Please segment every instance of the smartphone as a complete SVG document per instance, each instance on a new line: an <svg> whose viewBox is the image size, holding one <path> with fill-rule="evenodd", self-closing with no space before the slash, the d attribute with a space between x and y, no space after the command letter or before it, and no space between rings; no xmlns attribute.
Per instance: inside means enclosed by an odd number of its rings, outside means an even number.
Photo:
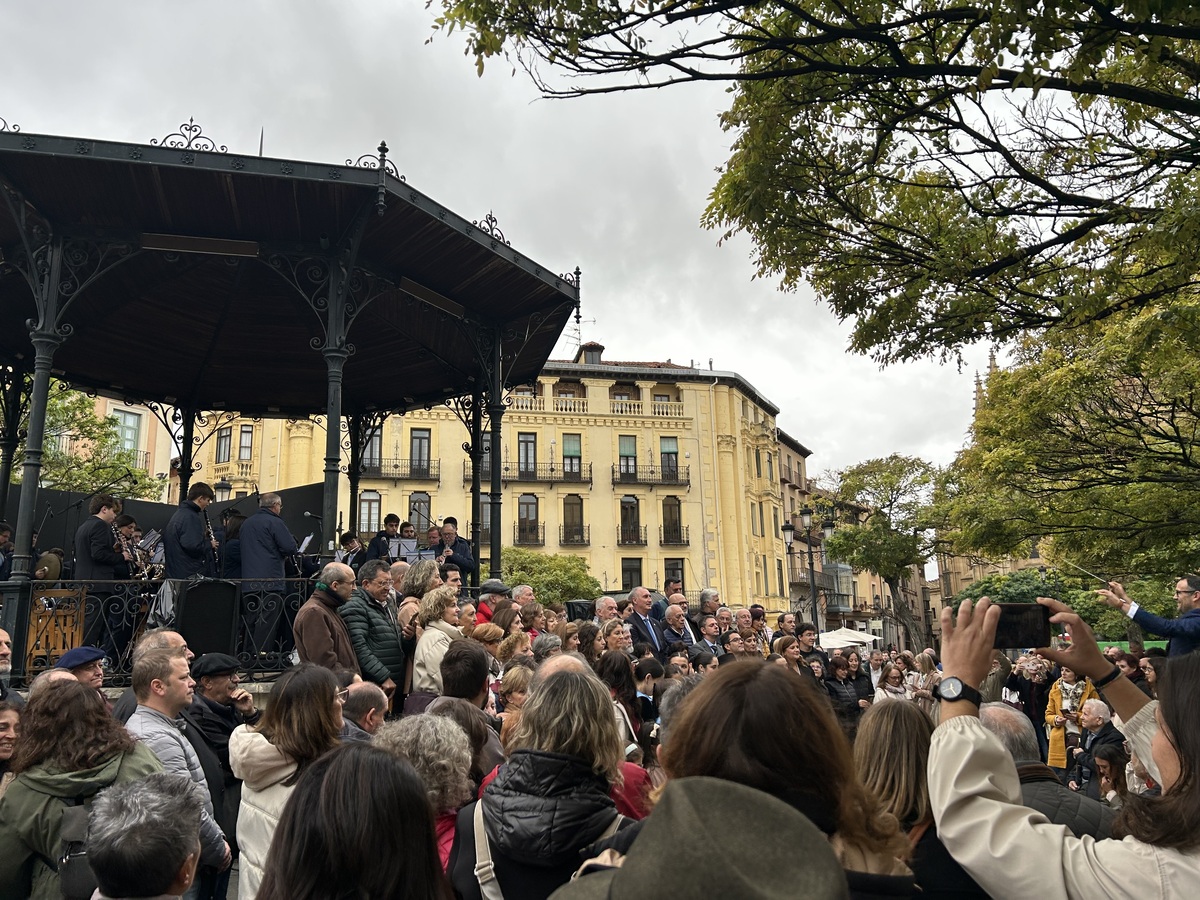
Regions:
<svg viewBox="0 0 1200 900"><path fill-rule="evenodd" d="M1051 611L1040 604L1016 603L995 604L1001 609L1001 615L993 645L994 649L1016 649L1046 647L1050 646L1052 631L1050 621Z"/></svg>

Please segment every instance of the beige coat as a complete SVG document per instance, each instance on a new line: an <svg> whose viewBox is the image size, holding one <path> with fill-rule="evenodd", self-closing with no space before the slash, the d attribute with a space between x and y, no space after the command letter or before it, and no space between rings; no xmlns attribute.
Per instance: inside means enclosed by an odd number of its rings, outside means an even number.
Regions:
<svg viewBox="0 0 1200 900"><path fill-rule="evenodd" d="M1012 758L975 717L959 716L942 723L934 733L928 768L930 795L939 836L949 852L987 893L997 897L1035 897L1041 900L1112 897L1162 898L1178 896L1200 882L1200 850L1182 851L1154 847L1131 838L1097 841L1090 836L1076 837L1064 826L1051 824L1042 814L1022 805L1020 785ZM1157 728L1154 717L1157 704L1152 702L1130 719L1122 729L1140 759L1151 761L1150 742Z"/></svg>
<svg viewBox="0 0 1200 900"><path fill-rule="evenodd" d="M441 695L443 688L440 667L442 659L452 640L463 639L462 630L439 619L426 626L418 642L415 654L412 691L426 691Z"/></svg>
<svg viewBox="0 0 1200 900"><path fill-rule="evenodd" d="M229 739L230 764L234 775L244 781L238 818L237 835L240 851L238 897L242 900L253 900L262 881L267 853L284 806L294 787L282 783L296 771L297 764L273 745L262 735L244 725L235 728Z"/></svg>

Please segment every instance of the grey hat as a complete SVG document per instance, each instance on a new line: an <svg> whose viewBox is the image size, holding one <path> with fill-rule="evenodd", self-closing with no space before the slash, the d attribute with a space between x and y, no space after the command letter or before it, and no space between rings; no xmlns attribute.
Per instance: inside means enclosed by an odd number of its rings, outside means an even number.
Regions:
<svg viewBox="0 0 1200 900"><path fill-rule="evenodd" d="M229 655L221 653L209 653L203 655L194 661L191 673L194 680L202 677L234 673L238 671L241 667L237 659Z"/></svg>
<svg viewBox="0 0 1200 900"><path fill-rule="evenodd" d="M490 579L483 582L480 586L480 595L511 595L512 589L508 586L498 579Z"/></svg>
<svg viewBox="0 0 1200 900"><path fill-rule="evenodd" d="M552 900L660 900L665 893L687 897L729 897L745 900L804 897L808 900L846 900L849 896L845 873L825 835L806 816L782 801L760 791L722 779L693 777L668 782L652 814L648 817L620 867L596 870L579 876L550 895ZM802 870L790 865L762 865L762 860L797 860L803 860ZM713 848L721 847L720 862L714 864Z"/></svg>

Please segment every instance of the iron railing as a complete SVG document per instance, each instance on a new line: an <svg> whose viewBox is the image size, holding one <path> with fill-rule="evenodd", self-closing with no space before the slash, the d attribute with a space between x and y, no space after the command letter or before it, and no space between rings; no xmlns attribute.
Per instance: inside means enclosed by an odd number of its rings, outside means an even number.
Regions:
<svg viewBox="0 0 1200 900"><path fill-rule="evenodd" d="M576 546L586 546L590 544L590 526L586 525L560 525L559 532L559 545Z"/></svg>
<svg viewBox="0 0 1200 900"><path fill-rule="evenodd" d="M617 541L618 545L645 545L648 543L647 534L647 526L619 526L617 530Z"/></svg>
<svg viewBox="0 0 1200 900"><path fill-rule="evenodd" d="M514 545L541 546L545 544L545 527L543 523L517 522L514 526Z"/></svg>
<svg viewBox="0 0 1200 900"><path fill-rule="evenodd" d="M660 527L659 532L659 544L665 546L689 546L689 527L684 525L668 525Z"/></svg>
<svg viewBox="0 0 1200 900"><path fill-rule="evenodd" d="M380 458L376 457L364 460L361 464L361 478L385 478L399 480L440 480L440 459L424 459Z"/></svg>
<svg viewBox="0 0 1200 900"><path fill-rule="evenodd" d="M580 463L575 457L571 463L561 465L557 463L501 463L501 477L503 482L582 483L592 484L592 463ZM491 465L483 465L480 469L480 483L489 483L491 479ZM472 463L465 460L463 468L463 482L467 483L472 481Z"/></svg>
<svg viewBox="0 0 1200 900"><path fill-rule="evenodd" d="M690 477L689 466L643 466L630 463L622 463L612 466L612 481L614 485L626 483L664 485L690 485Z"/></svg>

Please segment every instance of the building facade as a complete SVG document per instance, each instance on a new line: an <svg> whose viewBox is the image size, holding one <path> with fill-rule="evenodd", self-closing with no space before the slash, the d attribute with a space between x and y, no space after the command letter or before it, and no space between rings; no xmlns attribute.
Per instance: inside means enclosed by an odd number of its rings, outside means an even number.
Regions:
<svg viewBox="0 0 1200 900"><path fill-rule="evenodd" d="M503 544L582 556L604 589L618 592L642 584L656 589L675 576L692 595L707 586L717 587L727 603L759 602L771 610L789 607L782 532L784 479L805 478L802 458L782 465L775 421L778 409L738 374L654 361L619 362L604 359L604 346L588 342L572 360L549 361L535 383L514 387L503 421L502 446L484 445L481 473L486 492L493 465L501 468L503 491L501 521L492 523L486 501L480 522L484 573L491 528L501 528ZM471 461L463 446L469 433L450 407L437 407L389 417L365 445L357 509L358 532L368 538L381 528L382 518L391 512L416 525L419 534L448 515L457 518L461 535L470 536ZM194 477L217 486L219 499L313 483L322 479L324 436L322 421L228 419L218 423L197 454L203 465ZM342 522L351 521L349 490L343 492Z"/></svg>

